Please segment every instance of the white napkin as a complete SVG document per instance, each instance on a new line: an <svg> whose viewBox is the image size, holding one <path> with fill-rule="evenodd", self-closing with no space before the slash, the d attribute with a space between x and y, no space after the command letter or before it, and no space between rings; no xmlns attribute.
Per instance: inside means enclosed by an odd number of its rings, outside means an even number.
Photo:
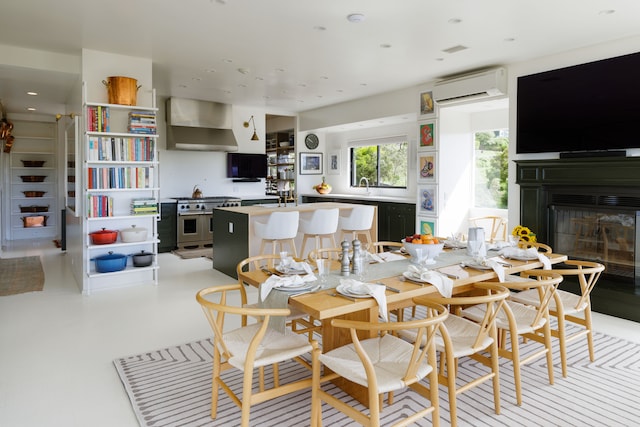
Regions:
<svg viewBox="0 0 640 427"><path fill-rule="evenodd" d="M453 280L438 272L425 268L421 268L411 264L408 267L409 272L415 274L419 275L420 279L433 285L443 297L448 298L452 297Z"/></svg>
<svg viewBox="0 0 640 427"><path fill-rule="evenodd" d="M548 270L552 269L550 259L544 254L540 252L538 252L537 255L538 259L543 263L543 269Z"/></svg>
<svg viewBox="0 0 640 427"><path fill-rule="evenodd" d="M274 287L299 286L303 283L318 280L312 273L303 276L295 275L287 276L283 276L271 275L260 287L260 295L261 301L265 301L265 300L271 291Z"/></svg>
<svg viewBox="0 0 640 427"><path fill-rule="evenodd" d="M500 283L505 281L505 274L504 267L499 263L495 260L490 258L482 261L481 262L485 263L482 265L486 265L492 268L497 275L499 279Z"/></svg>
<svg viewBox="0 0 640 427"><path fill-rule="evenodd" d="M407 259L402 255L389 252L383 252L377 254L371 253L370 256L374 261L381 262L388 262Z"/></svg>
<svg viewBox="0 0 640 427"><path fill-rule="evenodd" d="M353 287L362 288L366 289L367 293L373 297L379 305L379 309L380 315L384 321L387 321L387 311L386 290L386 286L378 284L374 284L361 282L354 279L340 279L340 285L347 288Z"/></svg>
<svg viewBox="0 0 640 427"><path fill-rule="evenodd" d="M291 259L288 259L285 263L281 262L279 266L281 272L286 273L290 271L304 271L308 274L312 274L312 269L310 265L306 262L302 261L298 262Z"/></svg>
<svg viewBox="0 0 640 427"><path fill-rule="evenodd" d="M551 263L549 258L542 252L538 252L537 248L533 247L525 249L521 248L513 247L503 248L500 252L500 254L506 257L530 258L534 259L536 258L542 262L544 269L551 269Z"/></svg>

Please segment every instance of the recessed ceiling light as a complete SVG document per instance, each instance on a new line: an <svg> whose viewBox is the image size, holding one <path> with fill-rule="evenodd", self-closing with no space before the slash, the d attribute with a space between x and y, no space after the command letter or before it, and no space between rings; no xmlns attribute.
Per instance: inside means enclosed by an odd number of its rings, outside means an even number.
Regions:
<svg viewBox="0 0 640 427"><path fill-rule="evenodd" d="M188 86L184 84L179 84L178 87L183 88L187 88Z"/></svg>
<svg viewBox="0 0 640 427"><path fill-rule="evenodd" d="M300 83L299 85L298 83L298 87L301 87L304 88L308 86L304 83Z"/></svg>
<svg viewBox="0 0 640 427"><path fill-rule="evenodd" d="M380 47L383 48L390 48L393 46L390 44L386 44L387 43L383 44L380 44Z"/></svg>
<svg viewBox="0 0 640 427"><path fill-rule="evenodd" d="M365 19L365 15L361 13L352 13L347 16L347 20L352 23L359 23L364 21Z"/></svg>
<svg viewBox="0 0 640 427"><path fill-rule="evenodd" d="M275 71L279 72L283 72L286 71L282 68L276 68Z"/></svg>
<svg viewBox="0 0 640 427"><path fill-rule="evenodd" d="M468 49L468 47L461 45L457 45L446 49L443 49L443 52L451 54L454 53Z"/></svg>
<svg viewBox="0 0 640 427"><path fill-rule="evenodd" d="M320 78L324 80L328 80L330 78L327 76L321 76Z"/></svg>
<svg viewBox="0 0 640 427"><path fill-rule="evenodd" d="M462 20L458 18L452 18L448 20L448 23L453 24L458 24L462 22Z"/></svg>
<svg viewBox="0 0 640 427"><path fill-rule="evenodd" d="M27 110L30 111L36 111L36 108L32 107L28 107Z"/></svg>
<svg viewBox="0 0 640 427"><path fill-rule="evenodd" d="M256 75L255 80L259 81L263 81L265 79L259 76L257 76Z"/></svg>
<svg viewBox="0 0 640 427"><path fill-rule="evenodd" d="M326 27L322 26L314 26L313 29L317 31L325 31L326 29Z"/></svg>
<svg viewBox="0 0 640 427"><path fill-rule="evenodd" d="M240 84L237 86L244 88L248 87L247 86L246 84Z"/></svg>
<svg viewBox="0 0 640 427"><path fill-rule="evenodd" d="M509 38L505 38L504 41L508 42L512 42L516 40L516 39L512 37L507 37Z"/></svg>
<svg viewBox="0 0 640 427"><path fill-rule="evenodd" d="M233 63L233 61L234 60L230 59L226 58L228 59L223 59L223 62L228 63Z"/></svg>
<svg viewBox="0 0 640 427"><path fill-rule="evenodd" d="M227 94L231 94L233 92L230 90L223 90L223 93Z"/></svg>
<svg viewBox="0 0 640 427"><path fill-rule="evenodd" d="M217 71L216 69L210 68L211 69L206 69L205 72L210 73L216 73Z"/></svg>
<svg viewBox="0 0 640 427"><path fill-rule="evenodd" d="M199 77L193 77L192 80L195 81L201 81L201 78Z"/></svg>
<svg viewBox="0 0 640 427"><path fill-rule="evenodd" d="M367 86L367 83L360 83L360 86Z"/></svg>
<svg viewBox="0 0 640 427"><path fill-rule="evenodd" d="M341 89L335 90L339 93L343 93L343 90Z"/></svg>
<svg viewBox="0 0 640 427"><path fill-rule="evenodd" d="M434 60L439 61L444 61L444 58L439 57L441 58L437 58Z"/></svg>
<svg viewBox="0 0 640 427"><path fill-rule="evenodd" d="M602 10L597 14L602 15L609 15L615 13L615 10L611 9L607 10Z"/></svg>
<svg viewBox="0 0 640 427"><path fill-rule="evenodd" d="M29 91L26 93L31 96L37 96L38 94L37 92Z"/></svg>
<svg viewBox="0 0 640 427"><path fill-rule="evenodd" d="M240 72L240 73L245 75L250 73L250 69L246 68L238 68L238 70L236 71Z"/></svg>

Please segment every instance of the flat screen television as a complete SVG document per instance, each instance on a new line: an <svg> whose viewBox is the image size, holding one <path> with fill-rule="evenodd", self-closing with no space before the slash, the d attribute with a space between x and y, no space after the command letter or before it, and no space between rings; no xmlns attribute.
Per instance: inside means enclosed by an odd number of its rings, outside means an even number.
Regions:
<svg viewBox="0 0 640 427"><path fill-rule="evenodd" d="M640 52L612 58L520 77L517 82L517 110L516 153L563 152L592 152L640 148Z"/></svg>
<svg viewBox="0 0 640 427"><path fill-rule="evenodd" d="M236 153L227 153L227 177L232 178L256 180L260 178L266 178L267 174L267 154Z"/></svg>

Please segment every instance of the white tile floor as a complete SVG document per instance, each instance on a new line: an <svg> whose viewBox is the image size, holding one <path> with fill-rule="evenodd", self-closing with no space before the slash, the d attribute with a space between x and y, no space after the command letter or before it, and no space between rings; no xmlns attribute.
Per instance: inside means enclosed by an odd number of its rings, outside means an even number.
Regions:
<svg viewBox="0 0 640 427"><path fill-rule="evenodd" d="M3 258L33 255L41 255L46 278L44 291L12 296L0 297L0 426L23 427L47 426L84 427L114 426L125 427L138 425L127 397L112 364L112 359L203 338L211 333L195 298L196 291L207 286L234 282L231 278L212 269L210 261L205 258L183 260L171 254L159 254L160 278L158 286L144 286L104 292L83 296L66 266L65 255L49 242L35 242L27 241L5 248ZM640 324L603 315L595 314L594 321L596 330L640 343Z"/></svg>

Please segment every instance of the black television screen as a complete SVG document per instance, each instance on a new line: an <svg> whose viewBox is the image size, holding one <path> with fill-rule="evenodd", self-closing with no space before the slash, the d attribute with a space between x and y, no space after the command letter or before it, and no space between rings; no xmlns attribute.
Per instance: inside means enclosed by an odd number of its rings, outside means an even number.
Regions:
<svg viewBox="0 0 640 427"><path fill-rule="evenodd" d="M266 178L267 174L267 154L227 153L227 177L232 178L249 178L253 179L260 178Z"/></svg>
<svg viewBox="0 0 640 427"><path fill-rule="evenodd" d="M640 53L627 55L520 77L517 83L517 110L516 153L598 151L640 148L640 133L637 128L640 123Z"/></svg>

